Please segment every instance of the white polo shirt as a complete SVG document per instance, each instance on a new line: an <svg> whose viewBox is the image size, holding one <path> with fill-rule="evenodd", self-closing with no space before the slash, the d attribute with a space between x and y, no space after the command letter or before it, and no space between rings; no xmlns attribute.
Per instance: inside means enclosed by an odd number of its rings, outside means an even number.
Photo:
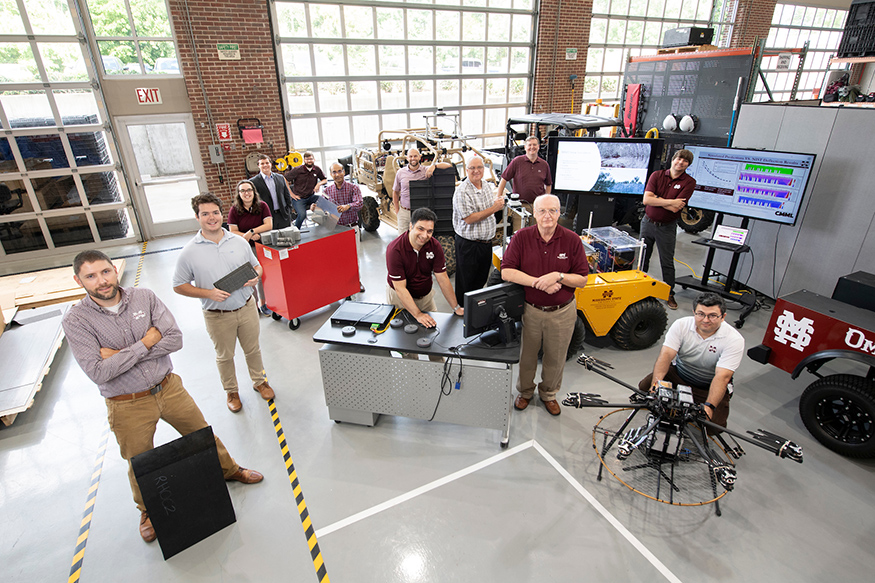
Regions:
<svg viewBox="0 0 875 583"><path fill-rule="evenodd" d="M677 355L673 362L682 378L690 380L699 386L709 386L715 374L716 367L727 369L734 372L740 366L744 351L744 340L741 334L729 324L724 321L715 333L707 338L702 338L696 329L694 315L676 320L669 329L663 345L677 351Z"/></svg>

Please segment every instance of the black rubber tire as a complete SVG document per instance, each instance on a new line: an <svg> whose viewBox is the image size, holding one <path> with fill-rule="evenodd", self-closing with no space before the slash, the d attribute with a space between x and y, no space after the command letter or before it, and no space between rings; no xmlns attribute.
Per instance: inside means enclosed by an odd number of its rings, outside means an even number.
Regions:
<svg viewBox="0 0 875 583"><path fill-rule="evenodd" d="M698 233L706 229L712 224L715 214L711 211L687 207L684 207L681 212L678 224L684 231L694 234Z"/></svg>
<svg viewBox="0 0 875 583"><path fill-rule="evenodd" d="M619 347L625 350L639 350L647 348L653 345L662 337L667 325L667 314L665 308L657 299L650 297L641 300L627 307L610 331L610 336Z"/></svg>
<svg viewBox="0 0 875 583"><path fill-rule="evenodd" d="M586 326L582 318L578 316L575 321L574 329L567 353L566 358L566 362L577 358L582 351L584 342L586 337Z"/></svg>
<svg viewBox="0 0 875 583"><path fill-rule="evenodd" d="M487 287L499 284L503 282L500 271L496 269L493 264L490 269L486 284Z"/></svg>
<svg viewBox="0 0 875 583"><path fill-rule="evenodd" d="M300 320L298 318L294 318L289 321L289 326L290 330L296 330L299 328L300 324Z"/></svg>
<svg viewBox="0 0 875 583"><path fill-rule="evenodd" d="M441 245L446 259L446 271L448 276L452 276L455 272L456 268L456 260L454 240L454 235L440 235L435 237Z"/></svg>
<svg viewBox="0 0 875 583"><path fill-rule="evenodd" d="M377 200L371 196L363 196L363 205L360 216L364 230L370 232L376 231L380 223L378 205Z"/></svg>
<svg viewBox="0 0 875 583"><path fill-rule="evenodd" d="M802 420L808 430L821 444L841 455L854 458L875 458L875 383L859 376L847 374L836 374L819 379L807 387L800 398L799 409Z"/></svg>
<svg viewBox="0 0 875 583"><path fill-rule="evenodd" d="M275 312L272 312L271 315L272 319L276 321L278 321L282 319L282 317L279 313Z"/></svg>

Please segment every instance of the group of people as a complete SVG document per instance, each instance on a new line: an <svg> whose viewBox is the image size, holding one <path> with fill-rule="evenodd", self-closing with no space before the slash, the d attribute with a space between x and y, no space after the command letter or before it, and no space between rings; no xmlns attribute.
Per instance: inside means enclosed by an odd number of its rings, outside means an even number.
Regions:
<svg viewBox="0 0 875 583"><path fill-rule="evenodd" d="M497 191L484 179L485 161L475 155L466 162L467 177L454 189L453 206L457 267L455 291L448 275L443 248L433 236L437 216L428 208L409 209L409 179L430 176L440 164L422 168L417 150L408 151L409 164L396 175L393 202L399 215L399 236L387 246L387 302L408 311L424 328L436 326L429 313L437 309L433 279L456 316L463 316L464 293L484 287L491 264L491 242L496 230L495 214L504 208L503 188L507 179L530 200L535 224L516 231L503 255L501 278L526 288L515 410L526 410L536 393L551 416L562 413L556 395L561 389L567 351L578 315L574 290L585 287L590 269L578 235L559 225L560 200L550 192L550 175L537 156L537 137L527 140L527 155L516 158L505 171ZM103 252L94 250L80 252L73 261L74 279L88 294L64 316L63 327L75 359L106 400L109 422L125 460L151 449L158 419L163 419L184 435L207 426L206 420L174 371L170 355L182 348L182 333L168 309L152 291L138 287L120 288L116 268ZM214 345L217 367L229 410L235 414L243 408L233 359L238 342L243 350L252 387L265 401L276 398L264 368L259 341L260 326L255 298L262 271L252 247L264 232L290 222L290 206L302 217L325 180L307 152L292 182L301 186L290 191L285 178L271 172L271 159L262 156L259 176L239 182L227 229L223 229L223 202L211 192L194 196L191 205L201 229L180 253L171 283L176 294L200 299L206 329ZM725 305L720 295L704 293L695 300L693 316L676 320L669 330L652 372L638 385L646 392L663 380L692 386L694 397L714 422L726 426L733 376L745 347L741 335L725 321ZM673 284L673 272L665 264L674 251L674 234L669 226L672 214L679 212L696 182L684 173L692 155L683 149L675 155L670 169L652 174L646 188L647 217L642 225L642 237L656 242L667 283ZM344 180L344 168L338 162L329 167L333 182L324 192L341 210L340 224L356 224L362 203L360 188ZM216 436L219 459L225 479L253 485L264 478L259 472L239 466ZM248 261L257 275L232 293L218 289L213 283ZM140 514L140 534L147 543L156 537L133 472L129 464L130 487ZM401 229L401 210L408 211L406 228ZM536 382L539 355L542 361L540 382Z"/></svg>

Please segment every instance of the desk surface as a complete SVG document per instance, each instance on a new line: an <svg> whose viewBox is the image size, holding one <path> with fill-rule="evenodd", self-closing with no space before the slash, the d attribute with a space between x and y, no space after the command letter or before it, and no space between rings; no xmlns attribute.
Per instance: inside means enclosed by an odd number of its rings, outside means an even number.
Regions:
<svg viewBox="0 0 875 583"><path fill-rule="evenodd" d="M300 233L301 237L300 241L293 246L303 245L353 229L349 226L337 225L335 228L329 229L321 225L315 225L302 226L303 231ZM290 249L292 247L274 246L264 246L268 248L278 250Z"/></svg>
<svg viewBox="0 0 875 583"><path fill-rule="evenodd" d="M368 328L358 327L354 336L344 336L341 331L342 326L332 325L330 318L314 335L313 340L318 343L346 345L446 357L456 355L466 359L511 364L519 362L520 347L489 347L481 343L477 337L465 338L463 334L463 319L453 314L430 312L438 327L429 329L420 326L415 334L407 334L402 328L394 329L390 327L383 333L376 335L376 342L370 342L375 336ZM432 346L423 349L416 344L418 338L432 337ZM404 311L405 322L416 323L415 319ZM460 347L457 352L449 349L456 346Z"/></svg>

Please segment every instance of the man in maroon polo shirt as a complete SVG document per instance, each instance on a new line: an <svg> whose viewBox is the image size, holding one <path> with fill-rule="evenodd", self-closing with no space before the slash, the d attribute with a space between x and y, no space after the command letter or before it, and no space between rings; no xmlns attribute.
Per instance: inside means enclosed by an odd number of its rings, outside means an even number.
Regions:
<svg viewBox="0 0 875 583"><path fill-rule="evenodd" d="M498 188L498 193L504 195L507 182L513 180L512 190L520 196L520 200L526 209L531 212L533 202L539 195L551 193L552 185L552 179L548 163L538 156L540 141L536 136L529 136L525 143L525 155L518 156L512 160L504 170ZM513 215L513 229L517 230L520 226L519 216Z"/></svg>
<svg viewBox="0 0 875 583"><path fill-rule="evenodd" d="M434 297L432 274L434 273L442 293L456 315L463 316L463 309L456 301L452 285L446 272L446 262L444 253L439 242L433 238L436 215L429 208L418 208L412 214L408 231L395 239L388 246L386 256L388 274L387 279L387 300L397 308L407 310L423 327L432 328L437 324L428 313L437 309Z"/></svg>
<svg viewBox="0 0 875 583"><path fill-rule="evenodd" d="M650 259L652 255L654 243L658 250L662 273L664 282L670 286L668 305L670 309L677 309L678 305L674 297L675 272L674 261L678 218L682 209L693 192L697 181L687 174L686 170L693 160L693 154L689 150L681 149L674 154L670 168L654 172L649 178L645 190L643 202L646 207L645 216L641 221L640 234L646 243L643 270L648 271Z"/></svg>
<svg viewBox="0 0 875 583"><path fill-rule="evenodd" d="M559 415L561 411L556 395L561 387L567 351L573 332L577 314L574 291L586 285L588 272L586 255L580 238L570 230L558 225L560 206L558 197L548 194L537 197L533 206L536 225L522 229L514 234L503 258L501 274L503 280L525 286L526 304L522 320L522 334L519 375L517 386L519 394L514 403L516 410L525 410L534 395L538 353L543 348L541 381L537 388L541 400L550 414Z"/></svg>

